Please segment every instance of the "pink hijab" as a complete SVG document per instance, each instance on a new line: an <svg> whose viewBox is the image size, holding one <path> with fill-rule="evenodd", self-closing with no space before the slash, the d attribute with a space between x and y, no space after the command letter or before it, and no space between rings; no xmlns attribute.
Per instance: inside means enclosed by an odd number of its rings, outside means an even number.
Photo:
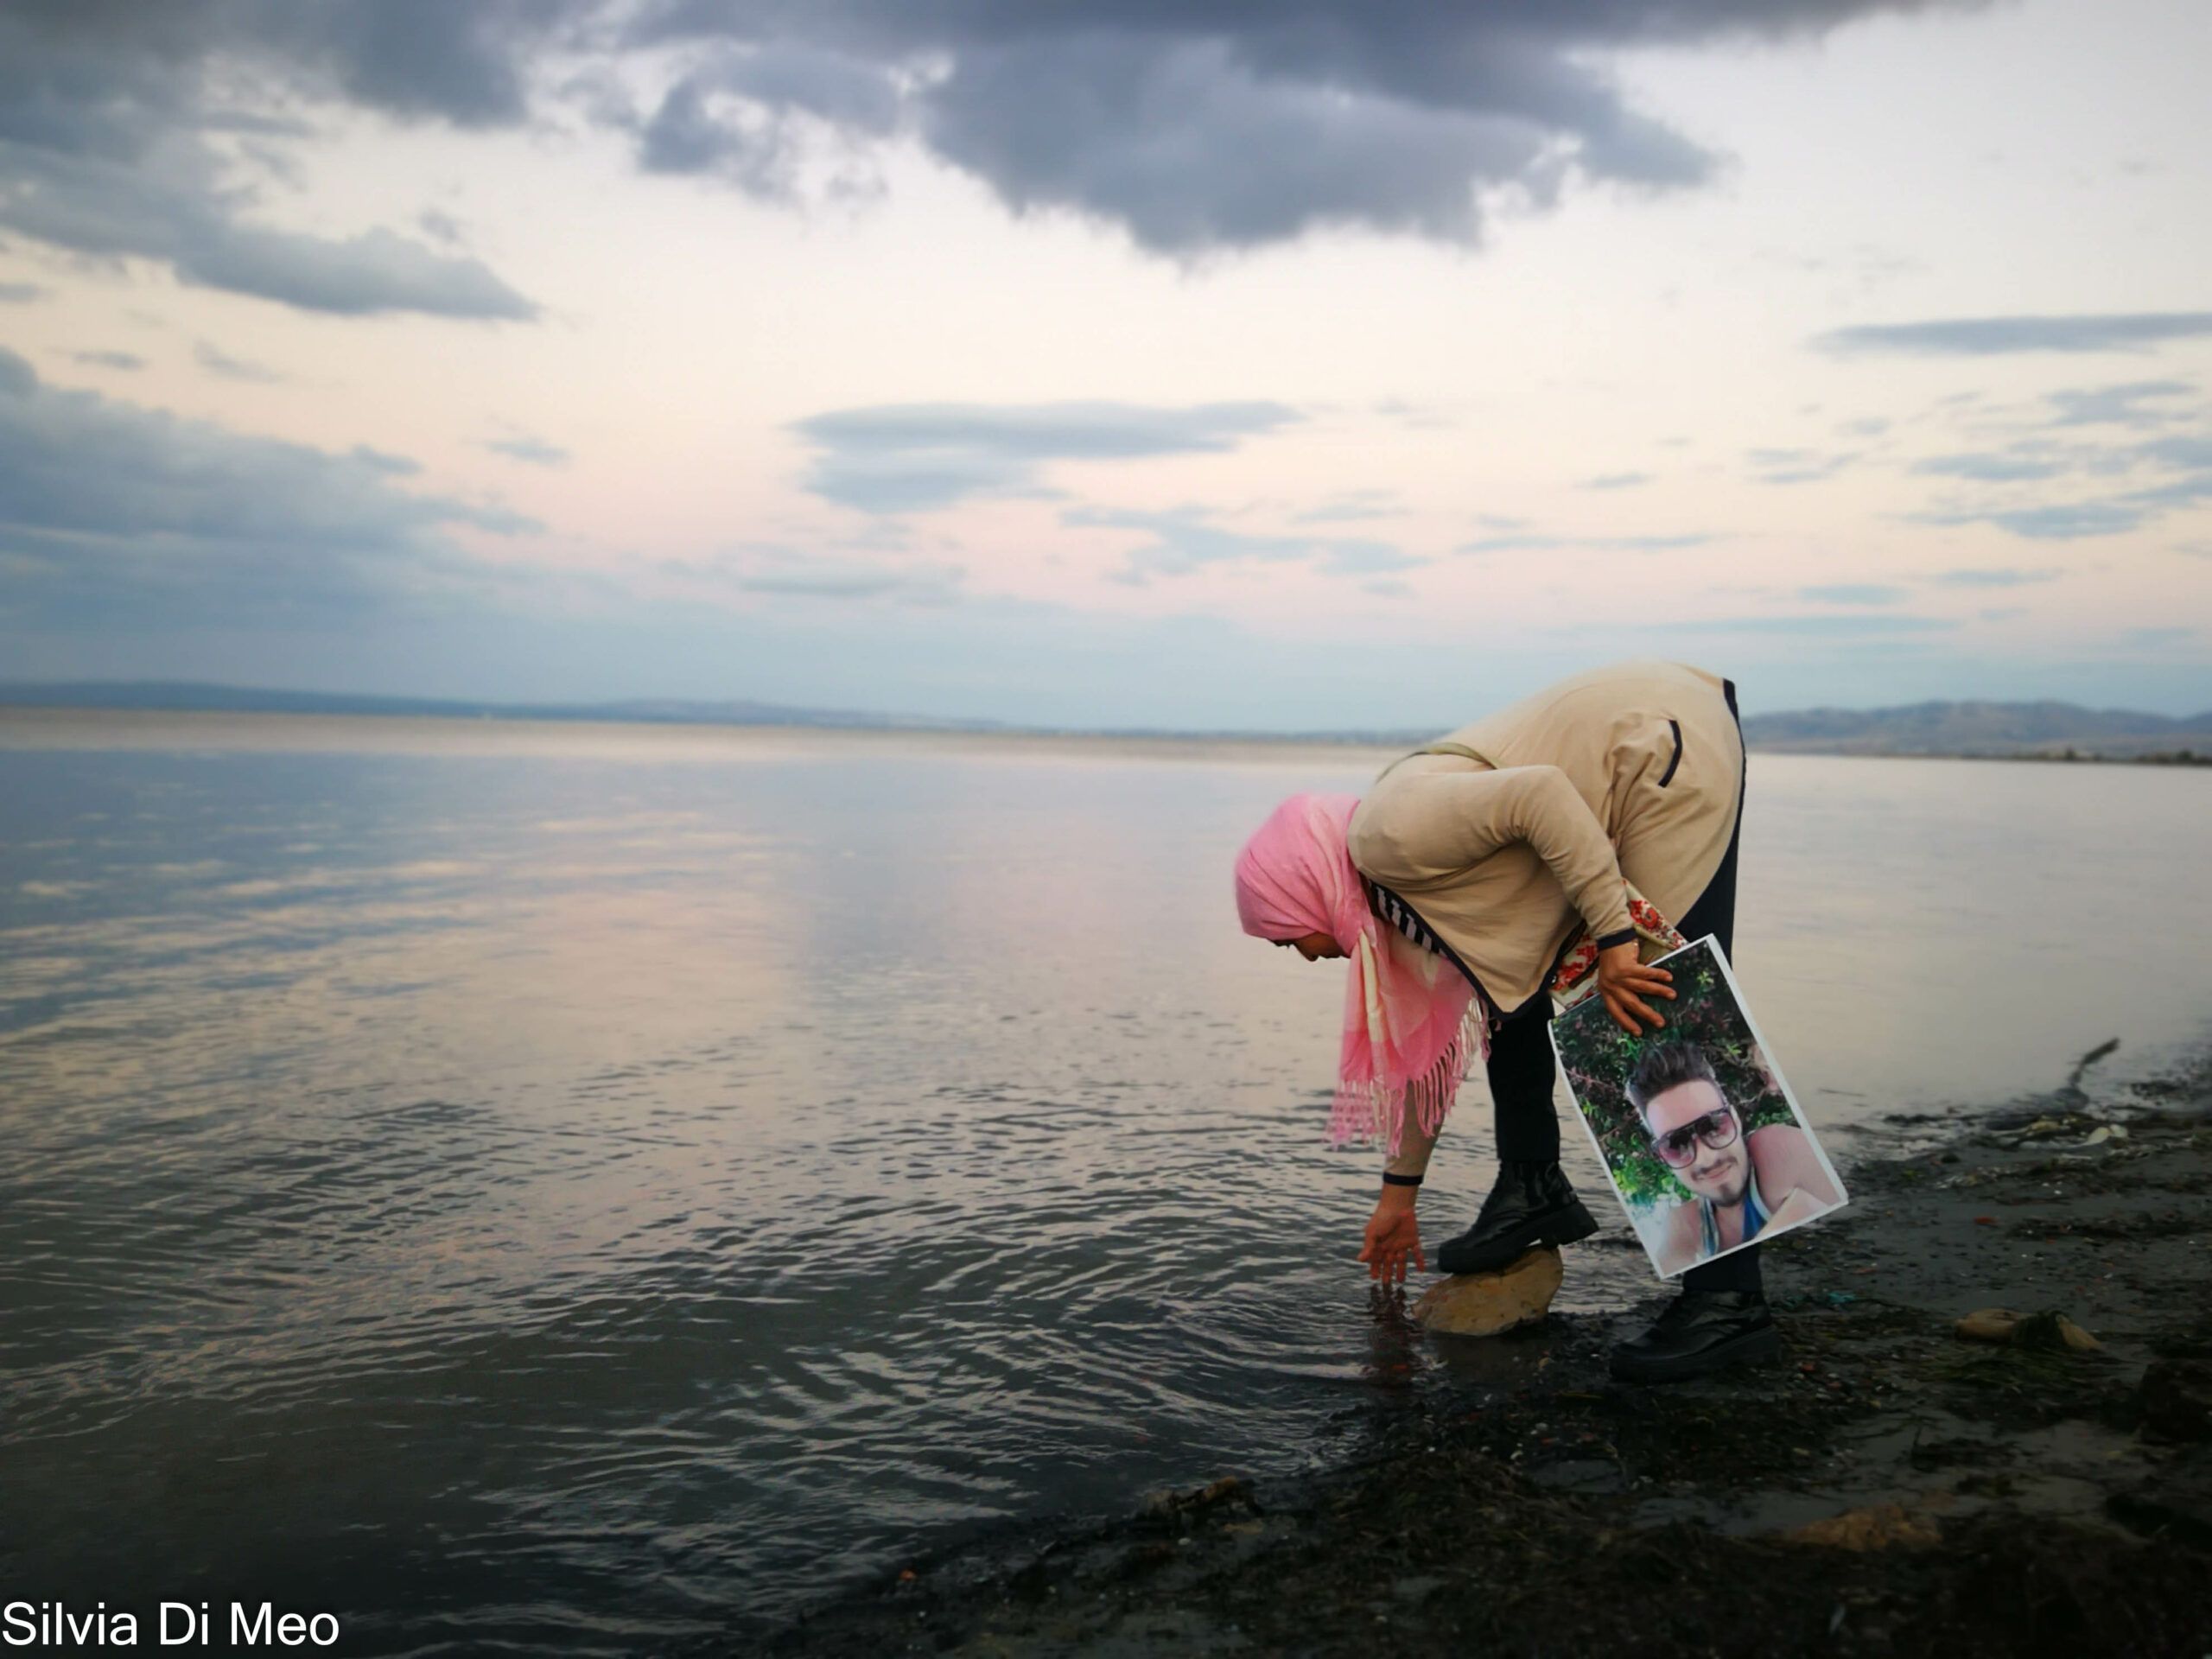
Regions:
<svg viewBox="0 0 2212 1659"><path fill-rule="evenodd" d="M1424 1135L1434 1136L1471 1063L1487 1055L1487 1025L1467 978L1440 955L1415 944L1373 916L1347 849L1346 829L1357 798L1300 793L1282 802L1241 850L1235 868L1238 913L1245 932L1275 941L1325 932L1344 951L1350 964L1338 1074L1330 1122L1330 1142L1336 1147L1362 1135L1383 1140L1394 1158L1401 1145L1399 1096L1408 1095Z"/></svg>

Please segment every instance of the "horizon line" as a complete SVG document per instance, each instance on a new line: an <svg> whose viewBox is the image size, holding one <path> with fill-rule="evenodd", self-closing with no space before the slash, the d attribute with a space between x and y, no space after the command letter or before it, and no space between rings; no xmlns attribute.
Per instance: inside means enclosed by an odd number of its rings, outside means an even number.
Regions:
<svg viewBox="0 0 2212 1659"><path fill-rule="evenodd" d="M414 696L378 692L334 692L191 680L0 681L0 709L69 709L105 712L249 713L445 718L499 718L549 722L595 721L618 724L799 728L880 732L1373 744L1421 741L1444 728L1403 727L1293 728L1044 725L991 719L788 704L742 696L717 698L643 696L609 698L506 702L488 698ZM1745 725L1822 715L1872 716L1941 709L2065 709L2091 715L2139 718L2161 727L2212 728L2212 709L2179 716L2115 706L2098 707L2055 698L2020 699L1963 697L1861 707L1827 704L1745 715ZM67 701L70 692L180 698L223 696L324 706L253 708L172 701L124 703Z"/></svg>

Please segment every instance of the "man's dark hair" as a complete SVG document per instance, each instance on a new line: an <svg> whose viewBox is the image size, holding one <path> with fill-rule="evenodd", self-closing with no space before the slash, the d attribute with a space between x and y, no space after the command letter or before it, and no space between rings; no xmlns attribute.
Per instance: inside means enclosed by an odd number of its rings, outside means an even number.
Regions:
<svg viewBox="0 0 2212 1659"><path fill-rule="evenodd" d="M1711 1084L1726 1101L1726 1096L1713 1066L1701 1048L1686 1042L1656 1046L1644 1050L1627 1084L1628 1098L1648 1124L1647 1104L1651 1098L1675 1087L1695 1080Z"/></svg>

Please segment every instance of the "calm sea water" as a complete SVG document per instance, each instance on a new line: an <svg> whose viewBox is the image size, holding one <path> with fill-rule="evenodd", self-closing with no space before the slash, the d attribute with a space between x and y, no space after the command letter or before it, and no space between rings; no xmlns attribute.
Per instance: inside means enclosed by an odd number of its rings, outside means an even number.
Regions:
<svg viewBox="0 0 2212 1659"><path fill-rule="evenodd" d="M1402 1391L1449 1357L1414 1336L1354 1261L1380 1155L1325 1148L1342 965L1306 965L1236 931L1227 872L1243 836L1293 788L1360 790L1387 755L1351 751L372 721L0 713L0 1575L10 1596L132 1607L232 1592L342 1615L348 1652L608 1651L773 1619L842 1576L880 1568L950 1522L1122 1506L1157 1485L1297 1466L1335 1412ZM2204 1035L2212 889L2199 864L2212 779L2202 772L1758 757L1746 817L1738 968L1777 1058L1840 1159L1895 1135L1884 1114L1986 1103L2055 1084L2087 1048L2120 1035L2113 1070L2149 1070ZM1471 1219L1488 1172L1487 1103L1466 1090L1422 1198L1431 1243ZM1562 1305L1615 1311L1656 1292L1633 1251L1579 1250Z"/></svg>

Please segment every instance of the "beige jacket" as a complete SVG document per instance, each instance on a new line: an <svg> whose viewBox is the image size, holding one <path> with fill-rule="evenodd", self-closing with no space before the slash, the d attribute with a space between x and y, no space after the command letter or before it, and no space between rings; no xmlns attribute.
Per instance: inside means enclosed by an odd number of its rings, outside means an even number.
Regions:
<svg viewBox="0 0 2212 1659"><path fill-rule="evenodd" d="M1585 927L1598 938L1630 928L1624 877L1672 921L1679 919L1718 872L1740 804L1744 750L1719 677L1683 664L1638 661L1592 671L1555 684L1443 739L1483 757L1415 753L1391 765L1362 801L1347 826L1350 853L1357 869L1405 899L1466 968L1491 1006L1508 1013L1542 992L1554 964ZM1390 1167L1416 1170L1427 1162L1424 1146L1413 1163L1403 1154Z"/></svg>

